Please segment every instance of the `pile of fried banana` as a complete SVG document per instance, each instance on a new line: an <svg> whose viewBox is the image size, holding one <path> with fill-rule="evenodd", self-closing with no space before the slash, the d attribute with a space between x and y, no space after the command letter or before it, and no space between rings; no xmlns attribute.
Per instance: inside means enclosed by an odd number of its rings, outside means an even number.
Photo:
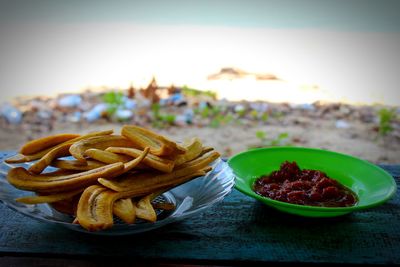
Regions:
<svg viewBox="0 0 400 267"><path fill-rule="evenodd" d="M34 140L23 145L18 154L7 159L6 162L11 164L35 161L28 168L16 167L11 169L6 177L9 183L20 189L35 192L35 195L18 198L17 201L27 204L34 204L47 203L58 211L74 216L74 221L89 231L97 231L112 228L115 215L127 224L133 224L137 218L154 223L157 219L156 209L170 209L171 205L156 204L151 201L164 192L193 179L204 175L211 170L210 163L219 158L219 153L208 147L204 147L200 140L195 138L180 144L170 140L163 136L144 128L132 125L125 125L121 131L121 135L114 135L112 130L89 133L85 135L69 134L58 134ZM55 171L45 171L48 166L56 167ZM63 158L72 155L73 160Z"/></svg>

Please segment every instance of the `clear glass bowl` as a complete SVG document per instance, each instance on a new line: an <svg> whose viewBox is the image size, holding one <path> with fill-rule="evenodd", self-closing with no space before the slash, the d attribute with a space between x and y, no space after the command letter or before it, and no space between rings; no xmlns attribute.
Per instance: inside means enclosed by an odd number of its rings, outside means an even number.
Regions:
<svg viewBox="0 0 400 267"><path fill-rule="evenodd" d="M6 178L9 169L15 166L2 162L0 165L0 201L16 211L37 220L47 223L60 225L76 231L101 235L123 235L143 232L155 229L170 223L178 221L193 215L201 211L222 200L226 195L230 193L234 185L234 177L232 172L227 163L219 159L212 163L213 170L209 172L206 176L199 177L191 181L174 188L158 197L155 201L162 202L169 202L175 204L176 209L170 212L157 210L158 220L154 223L138 221L134 224L129 225L116 220L112 228L104 231L90 232L76 224L72 224L72 217L56 211L46 204L28 205L14 201L17 197L32 195L32 192L23 191L16 188L9 184ZM26 163L17 165L28 168L31 163Z"/></svg>

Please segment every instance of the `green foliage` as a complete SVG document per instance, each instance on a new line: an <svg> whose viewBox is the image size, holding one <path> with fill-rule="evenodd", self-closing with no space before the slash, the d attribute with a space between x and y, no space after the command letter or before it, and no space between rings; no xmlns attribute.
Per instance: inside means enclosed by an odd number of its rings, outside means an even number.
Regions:
<svg viewBox="0 0 400 267"><path fill-rule="evenodd" d="M151 107L153 115L153 127L160 128L164 128L165 126L172 125L174 124L176 117L175 115L171 114L163 114L160 112L161 108L161 106L157 103L156 103L151 106Z"/></svg>
<svg viewBox="0 0 400 267"><path fill-rule="evenodd" d="M270 138L267 137L267 133L263 131L257 131L256 133L256 137L260 140L261 146L258 147L266 147L285 146L290 146L292 145L289 140L289 134L286 132L281 133L275 138L270 139Z"/></svg>
<svg viewBox="0 0 400 267"><path fill-rule="evenodd" d="M272 117L278 120L282 120L284 116L284 113L280 111L276 111L272 113Z"/></svg>
<svg viewBox="0 0 400 267"><path fill-rule="evenodd" d="M208 118L210 116L211 112L210 108L207 106L205 106L200 112L200 116L203 118Z"/></svg>
<svg viewBox="0 0 400 267"><path fill-rule="evenodd" d="M217 116L221 114L221 108L217 106L210 107L206 106L200 111L201 118L208 118Z"/></svg>
<svg viewBox="0 0 400 267"><path fill-rule="evenodd" d="M266 132L262 131L257 131L256 133L256 137L262 141L263 141L265 140L267 135L266 136Z"/></svg>
<svg viewBox="0 0 400 267"><path fill-rule="evenodd" d="M186 96L191 96L195 97L202 96L207 96L213 98L211 99L216 99L217 96L215 92L209 91L203 91L191 88L185 85L182 89L182 93Z"/></svg>
<svg viewBox="0 0 400 267"><path fill-rule="evenodd" d="M250 115L255 121L257 119L259 115L257 110L251 110Z"/></svg>
<svg viewBox="0 0 400 267"><path fill-rule="evenodd" d="M261 119L263 122L267 122L269 118L269 117L268 113L263 113L261 117Z"/></svg>
<svg viewBox="0 0 400 267"><path fill-rule="evenodd" d="M158 119L160 115L160 111L161 107L160 104L156 103L154 104L152 104L151 109L153 114L153 118L156 119Z"/></svg>
<svg viewBox="0 0 400 267"><path fill-rule="evenodd" d="M265 123L266 122L267 122L269 118L269 114L264 112L265 113L262 113L256 110L251 110L250 113L251 118L254 120L260 120Z"/></svg>
<svg viewBox="0 0 400 267"><path fill-rule="evenodd" d="M219 106L215 106L211 107L205 106L204 108L196 111L194 112L198 114L204 119L207 118L211 118L210 127L214 128L218 128L222 125L226 125L232 122L234 118L232 114L227 113L223 111L223 108Z"/></svg>
<svg viewBox="0 0 400 267"><path fill-rule="evenodd" d="M163 114L165 115L161 115L161 120L166 123L171 125L174 124L176 117L175 115L171 114Z"/></svg>
<svg viewBox="0 0 400 267"><path fill-rule="evenodd" d="M215 106L211 107L206 106L202 108L198 108L194 109L194 114L199 115L202 119L211 118L210 127L214 128L218 128L222 125L226 125L232 122L234 119L233 115L229 113L227 113L227 110L223 107L219 106Z"/></svg>
<svg viewBox="0 0 400 267"><path fill-rule="evenodd" d="M211 127L213 128L217 128L221 126L221 125L225 125L230 123L233 119L233 116L230 114L224 115L220 113L213 118L210 124Z"/></svg>
<svg viewBox="0 0 400 267"><path fill-rule="evenodd" d="M274 139L270 140L270 146L278 146L291 145L288 139L289 139L289 134L286 132L282 133L281 133Z"/></svg>
<svg viewBox="0 0 400 267"><path fill-rule="evenodd" d="M244 109L240 110L239 110L236 112L240 118L243 118L245 116L246 112L246 110Z"/></svg>
<svg viewBox="0 0 400 267"><path fill-rule="evenodd" d="M395 120L396 116L396 111L393 107L393 109L389 109L383 108L378 111L379 119L379 134L381 135L385 135L389 133L393 130L392 123Z"/></svg>
<svg viewBox="0 0 400 267"><path fill-rule="evenodd" d="M111 91L113 92L108 92L104 94L102 98L103 102L107 104L107 112L109 115L113 115L115 113L117 109L123 105L123 93L121 92Z"/></svg>

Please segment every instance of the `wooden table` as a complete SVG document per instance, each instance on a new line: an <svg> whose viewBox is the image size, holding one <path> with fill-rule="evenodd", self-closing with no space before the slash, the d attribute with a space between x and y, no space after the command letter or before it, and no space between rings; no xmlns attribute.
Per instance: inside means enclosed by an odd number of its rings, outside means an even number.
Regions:
<svg viewBox="0 0 400 267"><path fill-rule="evenodd" d="M330 219L315 219L298 217L276 211L234 190L222 202L195 216L178 223L172 224L151 232L125 236L107 237L75 232L58 226L47 225L24 216L0 204L0 266L129 266L133 264L152 265L240 265L247 266L251 264L307 265L314 264L330 265L343 263L359 265L363 264L378 265L382 264L400 265L400 199L398 193L382 206L368 210ZM400 165L385 165L381 167L392 173L398 185L400 181Z"/></svg>

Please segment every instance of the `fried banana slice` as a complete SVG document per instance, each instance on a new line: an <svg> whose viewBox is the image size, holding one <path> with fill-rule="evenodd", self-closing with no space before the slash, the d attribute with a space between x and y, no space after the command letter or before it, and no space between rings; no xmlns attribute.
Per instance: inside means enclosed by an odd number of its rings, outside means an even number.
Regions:
<svg viewBox="0 0 400 267"><path fill-rule="evenodd" d="M124 198L118 200L114 202L113 207L113 214L120 218L123 221L128 224L131 224L135 222L136 214L136 209L133 203L131 198Z"/></svg>
<svg viewBox="0 0 400 267"><path fill-rule="evenodd" d="M149 146L148 148L147 146L139 155L138 157L126 163L124 163L124 173L125 173L133 169L139 165L142 161L144 161L148 154L150 150Z"/></svg>
<svg viewBox="0 0 400 267"><path fill-rule="evenodd" d="M157 219L157 215L151 203L151 195L147 195L139 200L135 206L136 208L136 217L150 222L155 222Z"/></svg>
<svg viewBox="0 0 400 267"><path fill-rule="evenodd" d="M104 150L109 147L132 147L135 145L131 141L124 137L115 135L113 136L99 136L87 138L74 143L70 148L69 151L78 161L84 162L86 161L84 155L85 155L85 151L91 148L95 148Z"/></svg>
<svg viewBox="0 0 400 267"><path fill-rule="evenodd" d="M128 162L123 164L124 168L121 170L117 172L116 172L110 177L108 178L114 178L122 175L130 171L138 166L143 160L149 152L149 148L145 148L145 150L141 152L141 153L138 158L132 160Z"/></svg>
<svg viewBox="0 0 400 267"><path fill-rule="evenodd" d="M33 140L29 142L28 142L22 146L19 152L24 155L31 155L48 148L59 144L78 137L81 135L75 134L63 133L65 134L59 134L45 137Z"/></svg>
<svg viewBox="0 0 400 267"><path fill-rule="evenodd" d="M67 191L85 187L95 183L98 178L103 177L107 178L115 177L114 175L124 170L124 164L120 163L115 163L87 171L66 175L56 175L54 176L50 174L46 175L37 175L29 173L28 171L21 167L17 167L10 170L7 176L8 182L19 189L44 193L54 193Z"/></svg>
<svg viewBox="0 0 400 267"><path fill-rule="evenodd" d="M5 162L10 164L14 164L26 162L30 162L40 158L47 153L51 149L47 149L45 150L32 155L28 155L18 154L12 156L5 159Z"/></svg>
<svg viewBox="0 0 400 267"><path fill-rule="evenodd" d="M61 213L62 213L70 215L76 215L77 205L78 202L73 199L66 199L60 201L49 203L50 206L54 209Z"/></svg>
<svg viewBox="0 0 400 267"><path fill-rule="evenodd" d="M78 204L77 215L77 220L81 226L89 231L97 231L107 229L112 227L113 223L113 208L114 202L120 198L124 197L122 193L115 192L104 187L99 185L92 185L84 190L81 196Z"/></svg>
<svg viewBox="0 0 400 267"><path fill-rule="evenodd" d="M55 159L50 165L57 168L67 170L85 171L90 170L101 167L105 165L106 164L95 160L87 160L85 164L79 161L75 160L61 160Z"/></svg>
<svg viewBox="0 0 400 267"><path fill-rule="evenodd" d="M200 156L214 150L214 148L210 147L203 147L202 152L201 151Z"/></svg>
<svg viewBox="0 0 400 267"><path fill-rule="evenodd" d="M71 198L77 195L83 191L83 188L79 188L79 189L71 191L58 193L49 195L43 195L29 196L17 198L16 201L19 202L26 204L31 204L50 203L57 202L63 200Z"/></svg>
<svg viewBox="0 0 400 267"><path fill-rule="evenodd" d="M50 151L38 161L33 164L29 167L29 172L36 174L40 174L47 166L49 166L54 159L60 157L68 156L69 154L69 149L71 145L72 144L65 144L58 146Z"/></svg>
<svg viewBox="0 0 400 267"><path fill-rule="evenodd" d="M132 125L125 125L122 129L121 134L126 137L130 140L139 148L143 149L146 147L150 147L150 153L154 155L161 156L166 156L180 154L185 153L186 149L175 142L172 141L163 136L162 136L144 128Z"/></svg>
<svg viewBox="0 0 400 267"><path fill-rule="evenodd" d="M50 172L48 172L40 174L41 177L52 176L62 176L74 174L78 173L80 171L69 170L57 169L57 170Z"/></svg>
<svg viewBox="0 0 400 267"><path fill-rule="evenodd" d="M144 158L143 163L148 166L160 171L164 172L169 173L173 170L174 166L174 161L167 159L162 158L151 154L151 147L150 149L150 153ZM106 151L114 153L122 154L127 155L133 157L139 157L142 152L143 151L133 148L114 147L110 147L106 149Z"/></svg>
<svg viewBox="0 0 400 267"><path fill-rule="evenodd" d="M200 156L179 166L177 166L175 170L196 166L202 166L199 168L203 168L204 167L218 158L220 155L219 153L213 150L212 150L208 152L200 155ZM203 164L207 163L206 164L206 165Z"/></svg>
<svg viewBox="0 0 400 267"><path fill-rule="evenodd" d="M71 144L71 145L75 142L83 139L95 136L109 135L113 133L113 130L105 130L107 131L94 132L72 139L60 144L53 147L48 148L31 155L26 155L18 154L6 159L5 162L10 164L28 162L36 160L41 158L51 151L51 150L55 149L60 146L67 144Z"/></svg>
<svg viewBox="0 0 400 267"><path fill-rule="evenodd" d="M138 174L128 175L123 179L117 182L101 178L98 179L98 182L104 186L118 192L125 193L130 197L137 197L149 194L155 191L161 190L165 191L173 187L191 180L197 177L203 176L206 172L202 170L196 171L190 170L190 173L184 173L180 176L176 176L175 173L158 175L151 175L147 174L143 175ZM209 169L207 167L207 172Z"/></svg>
<svg viewBox="0 0 400 267"><path fill-rule="evenodd" d="M201 141L197 138L193 138L187 146L184 147L188 150L183 154L180 154L175 157L175 166L178 166L188 161L192 160L196 158L202 153L203 147Z"/></svg>
<svg viewBox="0 0 400 267"><path fill-rule="evenodd" d="M94 149L89 149L85 151L85 156L89 157L98 161L105 163L110 164L118 162L122 162L125 163L135 158L126 155L113 153L108 151L92 148ZM138 164L135 168L137 169L144 170L148 170L151 168L141 162L142 163Z"/></svg>
<svg viewBox="0 0 400 267"><path fill-rule="evenodd" d="M148 172L136 174L129 174L120 179L112 181L107 179L99 178L98 182L107 187L115 191L123 192L124 191L131 191L135 197L136 196L141 194L150 193L175 184L180 184L191 178L199 176L197 172L208 167L208 165L219 157L219 152L212 151L196 159L181 165L179 169L175 170L171 173L163 174L157 174ZM190 174L196 174L197 176L190 177Z"/></svg>
<svg viewBox="0 0 400 267"><path fill-rule="evenodd" d="M118 162L121 162L125 163L133 159L131 157L124 155L117 154L107 151L94 148L92 148L85 151L84 155L91 158L104 163L110 164Z"/></svg>
<svg viewBox="0 0 400 267"><path fill-rule="evenodd" d="M152 203L152 205L154 209L158 209L162 210L169 211L175 210L176 206L172 203Z"/></svg>

